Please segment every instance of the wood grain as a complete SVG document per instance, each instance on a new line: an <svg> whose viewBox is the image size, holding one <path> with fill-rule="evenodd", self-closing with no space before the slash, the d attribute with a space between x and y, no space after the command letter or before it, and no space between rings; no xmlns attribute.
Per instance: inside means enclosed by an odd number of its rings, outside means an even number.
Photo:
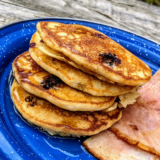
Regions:
<svg viewBox="0 0 160 160"><path fill-rule="evenodd" d="M146 3L136 0L73 0L26 0L0 0L0 27L6 24L20 20L35 18L42 17L67 17L78 18L96 21L96 22L100 22L127 30L143 36L147 38L151 39L160 44L160 8L155 6L149 5Z"/></svg>

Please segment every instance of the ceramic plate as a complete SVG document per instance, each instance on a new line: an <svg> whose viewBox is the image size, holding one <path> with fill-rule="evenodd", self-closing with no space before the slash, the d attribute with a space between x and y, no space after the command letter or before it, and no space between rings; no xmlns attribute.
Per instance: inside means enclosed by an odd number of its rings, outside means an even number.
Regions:
<svg viewBox="0 0 160 160"><path fill-rule="evenodd" d="M86 151L82 144L85 138L63 138L55 136L51 137L44 132L35 127L28 124L17 114L11 99L10 96L11 74L12 62L16 56L28 50L31 37L36 30L36 24L40 21L52 21L65 23L70 24L78 24L88 26L93 28L102 32L123 46L141 59L150 66L154 74L160 67L160 46L157 44L151 41L136 35L104 24L100 24L83 20L79 20L66 18L46 18L44 19L36 19L23 21L14 23L4 27L0 29L0 159L5 160L5 159L18 160L30 160L34 159L43 160L84 160L92 160L96 159Z"/></svg>

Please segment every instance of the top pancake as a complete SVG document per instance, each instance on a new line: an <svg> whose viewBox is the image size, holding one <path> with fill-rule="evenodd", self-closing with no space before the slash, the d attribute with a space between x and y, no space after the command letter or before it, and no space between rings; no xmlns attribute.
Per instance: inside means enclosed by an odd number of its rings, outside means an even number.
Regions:
<svg viewBox="0 0 160 160"><path fill-rule="evenodd" d="M31 43L36 43L36 45L39 49L40 50L44 53L47 54L47 55L62 61L65 62L70 65L87 73L91 75L93 75L99 79L103 81L108 81L106 82L114 83L114 82L109 80L103 76L91 71L90 70L85 68L81 65L79 65L70 59L61 52L54 50L49 47L44 43L43 42L41 38L38 33L37 31L32 37L32 40L34 36L34 40L32 41L31 39Z"/></svg>
<svg viewBox="0 0 160 160"><path fill-rule="evenodd" d="M115 96L129 92L133 91L137 89L137 87L133 86L121 86L117 84L112 84L108 82L102 81L93 76L82 71L64 62L60 61L45 54L39 49L40 43L45 44L41 42L40 41L37 31L32 37L30 43L36 43L35 47L29 49L29 52L34 61L39 65L45 70L52 74L53 74L60 78L60 79L71 87L75 88L82 91L90 94L94 96Z"/></svg>
<svg viewBox="0 0 160 160"><path fill-rule="evenodd" d="M37 30L44 42L51 48L58 51L63 52L63 54L76 63L83 66L83 67L88 69L101 75L112 81L125 85L140 86L146 83L151 78L152 72L150 68L143 62L135 56L130 52L114 41L105 35L100 32L88 27L74 24L65 24L54 22L39 22L37 25Z"/></svg>

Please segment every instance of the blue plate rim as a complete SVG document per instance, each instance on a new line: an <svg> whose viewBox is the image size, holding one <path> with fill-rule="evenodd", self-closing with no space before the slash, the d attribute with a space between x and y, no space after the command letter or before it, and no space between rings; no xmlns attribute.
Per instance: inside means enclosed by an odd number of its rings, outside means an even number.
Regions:
<svg viewBox="0 0 160 160"><path fill-rule="evenodd" d="M40 18L34 18L22 20L13 22L6 25L1 26L0 29L0 30L15 24L21 23L29 21L39 20L43 19L50 20L56 19L55 20L57 19L68 20L81 21L86 22L93 23L106 26L114 28L119 30L124 31L128 33L132 34L139 37L152 42L158 45L160 45L160 42L158 42L150 38L148 38L139 34L136 33L128 30L126 29L124 29L120 27L116 27L107 23L98 22L90 20L77 18L61 17L42 17Z"/></svg>

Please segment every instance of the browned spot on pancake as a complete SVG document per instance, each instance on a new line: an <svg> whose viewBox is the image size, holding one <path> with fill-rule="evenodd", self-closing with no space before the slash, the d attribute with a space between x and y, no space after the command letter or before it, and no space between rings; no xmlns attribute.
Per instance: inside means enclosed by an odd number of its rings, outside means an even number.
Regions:
<svg viewBox="0 0 160 160"><path fill-rule="evenodd" d="M75 28L77 29L73 30L73 33L80 34L91 35L92 37L93 33L89 32L87 29Z"/></svg>
<svg viewBox="0 0 160 160"><path fill-rule="evenodd" d="M14 62L14 63L19 75L21 76L19 77L25 81L27 81L27 78L32 75L39 72L43 72L45 70L38 65L37 64L31 57L29 54L29 52L24 52L24 54L22 54L16 57L15 61ZM26 60L30 62L31 69L29 70L28 71L22 68L20 68L22 67L18 65L18 60L22 57L26 59Z"/></svg>
<svg viewBox="0 0 160 160"><path fill-rule="evenodd" d="M104 35L97 33L95 33L94 36L100 38L105 39L106 37Z"/></svg>
<svg viewBox="0 0 160 160"><path fill-rule="evenodd" d="M77 124L76 121L70 120L72 119L63 118L62 122L61 120L62 125L65 125L67 127L77 128Z"/></svg>
<svg viewBox="0 0 160 160"><path fill-rule="evenodd" d="M76 112L68 111L60 108L56 109L55 107L56 111L56 115L57 114L62 117L63 117L63 124L60 125L62 125L70 128L76 130L80 130L78 129L76 129L75 118L83 121L86 121L87 124L88 122L90 127L86 129L81 129L82 130L89 131L93 131L100 127L105 126L109 123L108 122L107 120L111 120L116 119L119 117L121 111L118 109L113 112L105 112L101 111L89 112L82 112L74 111ZM66 121L68 122L65 122Z"/></svg>
<svg viewBox="0 0 160 160"><path fill-rule="evenodd" d="M30 54L26 54L25 57L30 63L32 69L30 69L34 72L32 73L36 73L44 71L44 69L37 64L31 57Z"/></svg>
<svg viewBox="0 0 160 160"><path fill-rule="evenodd" d="M75 31L72 32L77 34L81 35L79 34L84 34L88 36L91 36L103 39L107 38L107 37L99 33L93 33L90 31L84 28L76 28Z"/></svg>
<svg viewBox="0 0 160 160"><path fill-rule="evenodd" d="M34 60L31 65L33 70L35 73L38 72L43 72L45 70L42 68L38 65L37 64Z"/></svg>
<svg viewBox="0 0 160 160"><path fill-rule="evenodd" d="M54 30L51 29L53 28L49 28L49 24L52 22L40 22L40 27L42 31L44 31L47 41L54 42L58 47L58 51L62 48L66 49L73 54L80 55L78 56L83 57L88 64L94 64L104 68L107 72L112 73L119 76L128 81L132 80L135 81L139 81L144 80L144 82L147 82L150 78L151 70L148 68L146 66L142 61L129 52L124 48L118 44L102 33L99 32L95 30L90 30L89 28L85 28L85 26L75 25L77 24L71 25L67 24L69 25L59 23L59 25L58 26L54 26ZM115 55L117 56L115 57L121 57L121 59L119 59L119 58L115 60L115 64L118 65L119 70L116 70L105 64L101 62L98 55L102 53L111 53ZM63 32L67 34L66 36L62 36L57 33ZM142 77L137 74L137 71L144 74L145 78L142 75ZM130 61L128 60L128 55L132 57L131 58ZM144 72L146 69L149 74L148 75ZM79 36L79 38L76 37L75 34ZM73 37L75 38L68 38L69 36ZM128 74L123 74L125 69L125 72ZM129 62L131 61L133 62L131 63Z"/></svg>
<svg viewBox="0 0 160 160"><path fill-rule="evenodd" d="M28 73L24 72L20 72L19 74L22 79L27 79L30 75L34 75L30 72L26 72Z"/></svg>
<svg viewBox="0 0 160 160"><path fill-rule="evenodd" d="M23 68L19 68L18 66L18 71L20 72L24 72L24 69Z"/></svg>
<svg viewBox="0 0 160 160"><path fill-rule="evenodd" d="M61 123L56 125L57 126L62 127L60 126L66 127L70 129L76 130L93 131L94 131L99 128L103 126L106 126L108 122L107 120L117 119L120 115L120 109L118 109L112 112L108 112L108 113L103 111L87 112L71 111L65 110L55 106L56 105L49 105L47 106L41 106L43 107L47 110L52 111L50 112L54 111L58 116L63 117ZM84 122L89 124L89 125L87 129L77 129L77 126L78 120L82 121L86 121ZM47 123L46 121L45 123ZM49 126L49 123L48 124Z"/></svg>
<svg viewBox="0 0 160 160"><path fill-rule="evenodd" d="M106 112L97 111L95 112L85 112L85 116L83 112L82 113L78 112L75 113L77 118L77 116L81 118L80 119L84 120L89 123L90 123L89 128L85 129L79 129L82 130L89 132L87 131L93 131L97 130L97 129L107 125L108 124L107 120L111 120L119 117L120 113L120 110L116 110L115 113L110 113L110 114ZM76 127L75 130L77 130ZM72 124L72 121L71 122Z"/></svg>

